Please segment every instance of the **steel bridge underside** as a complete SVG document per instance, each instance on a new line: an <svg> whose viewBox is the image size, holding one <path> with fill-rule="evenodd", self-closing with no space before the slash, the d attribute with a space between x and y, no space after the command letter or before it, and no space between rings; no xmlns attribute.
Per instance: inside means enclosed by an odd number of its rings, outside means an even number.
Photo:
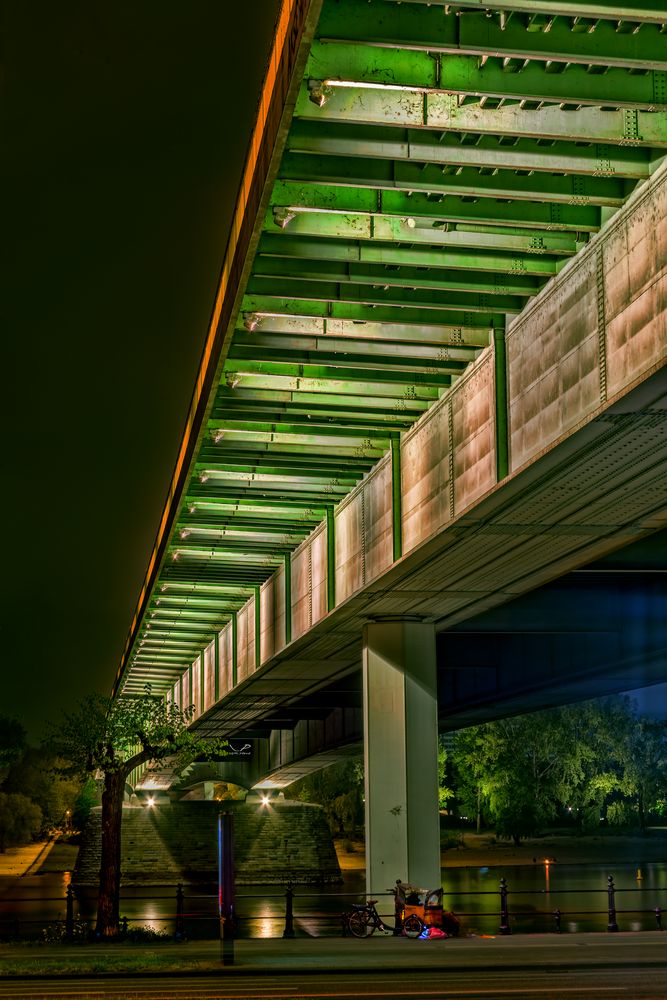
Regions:
<svg viewBox="0 0 667 1000"><path fill-rule="evenodd" d="M140 694L146 687L196 708L198 730L228 735L286 729L323 711L321 689L354 690L364 622L377 616L412 615L435 624L444 659L461 657L465 622L662 528L665 523L664 238L661 161L667 148L667 15L661 0L504 0L503 4L403 0L289 0L284 4L199 376L170 493L115 685L115 694ZM485 683L481 664L475 682L480 704L497 696Z"/></svg>

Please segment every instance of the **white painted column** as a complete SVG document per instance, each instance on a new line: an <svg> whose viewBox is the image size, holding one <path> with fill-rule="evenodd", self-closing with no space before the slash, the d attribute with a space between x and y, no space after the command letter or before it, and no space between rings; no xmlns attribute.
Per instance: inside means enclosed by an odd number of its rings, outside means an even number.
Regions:
<svg viewBox="0 0 667 1000"><path fill-rule="evenodd" d="M435 888L441 885L438 798L437 752L438 748L435 636L432 625L399 620L366 624L364 631L363 667L365 775L366 870L367 891L373 895L391 888L398 878L425 888Z"/></svg>

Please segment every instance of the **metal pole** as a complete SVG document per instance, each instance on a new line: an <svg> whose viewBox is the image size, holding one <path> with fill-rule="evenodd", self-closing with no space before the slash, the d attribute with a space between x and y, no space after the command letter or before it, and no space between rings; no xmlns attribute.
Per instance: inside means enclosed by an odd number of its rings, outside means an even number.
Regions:
<svg viewBox="0 0 667 1000"><path fill-rule="evenodd" d="M182 941L185 937L184 914L184 897L182 885L179 883L177 887L176 900L176 912L175 935L175 939L178 941Z"/></svg>
<svg viewBox="0 0 667 1000"><path fill-rule="evenodd" d="M615 897L615 889L613 876L609 875L607 879L608 885L607 891L608 893L608 932L618 932L618 926L616 918Z"/></svg>
<svg viewBox="0 0 667 1000"><path fill-rule="evenodd" d="M556 909L554 912L555 924L555 928L557 933L561 933L561 917L562 915L560 909Z"/></svg>
<svg viewBox="0 0 667 1000"><path fill-rule="evenodd" d="M66 897L66 907L65 934L66 940L72 942L74 935L74 921L73 910L74 894L71 884L67 886Z"/></svg>
<svg viewBox="0 0 667 1000"><path fill-rule="evenodd" d="M509 923L508 902L507 903L508 892L506 879L503 877L500 881L500 922L499 933L503 935L510 935L511 931Z"/></svg>
<svg viewBox="0 0 667 1000"><path fill-rule="evenodd" d="M662 909L659 905L655 909L655 915L657 928L660 932L663 930L662 923Z"/></svg>
<svg viewBox="0 0 667 1000"><path fill-rule="evenodd" d="M233 842L233 814L229 812L219 812L218 820L219 898L220 948L222 965L234 965L234 956L235 891L234 882Z"/></svg>
<svg viewBox="0 0 667 1000"><path fill-rule="evenodd" d="M285 895L286 899L285 914L285 926L283 934L283 938L295 938L295 933L293 921L293 903L294 893L292 884L288 882Z"/></svg>

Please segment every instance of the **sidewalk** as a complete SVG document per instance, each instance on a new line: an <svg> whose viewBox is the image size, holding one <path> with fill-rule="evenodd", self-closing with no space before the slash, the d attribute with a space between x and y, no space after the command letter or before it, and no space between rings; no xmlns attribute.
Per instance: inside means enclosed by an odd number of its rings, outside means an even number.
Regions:
<svg viewBox="0 0 667 1000"><path fill-rule="evenodd" d="M415 971L452 971L574 967L667 966L667 936L657 931L610 934L535 935L422 941L403 938L374 937L364 940L340 938L254 939L234 942L235 960L233 965L222 966L219 942L148 945L99 944L78 946L0 945L0 979L73 977L93 974L97 977L122 975L179 976L242 975L355 972L360 974L392 970Z"/></svg>
<svg viewBox="0 0 667 1000"><path fill-rule="evenodd" d="M39 862L43 862L55 843L54 839L20 847L8 847L5 853L0 853L0 877L20 877L26 875Z"/></svg>

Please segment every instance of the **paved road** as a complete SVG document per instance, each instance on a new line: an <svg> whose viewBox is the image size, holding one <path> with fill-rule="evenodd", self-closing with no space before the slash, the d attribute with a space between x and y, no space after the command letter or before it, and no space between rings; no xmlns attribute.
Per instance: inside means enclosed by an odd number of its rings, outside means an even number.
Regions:
<svg viewBox="0 0 667 1000"><path fill-rule="evenodd" d="M419 975L398 970L392 973L373 972L369 975L339 973L274 976L239 976L225 972L221 976L204 980L190 977L169 981L150 979L139 981L135 979L104 981L94 978L75 981L60 980L46 983L0 983L0 999L5 1000L82 1000L133 1000L244 1000L313 999L344 1000L367 997L376 1000L394 1000L418 998L422 1000L509 1000L548 1000L553 997L570 1000L650 1000L664 1000L667 995L667 981L664 967L643 969L640 977L634 967L621 970L579 969L528 970L520 972L497 971L424 973Z"/></svg>

